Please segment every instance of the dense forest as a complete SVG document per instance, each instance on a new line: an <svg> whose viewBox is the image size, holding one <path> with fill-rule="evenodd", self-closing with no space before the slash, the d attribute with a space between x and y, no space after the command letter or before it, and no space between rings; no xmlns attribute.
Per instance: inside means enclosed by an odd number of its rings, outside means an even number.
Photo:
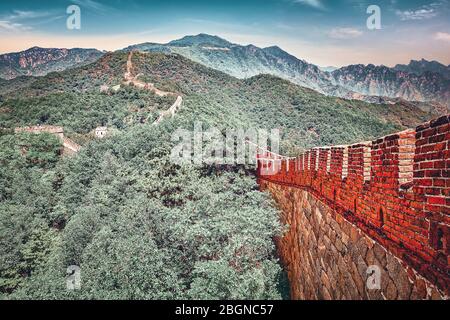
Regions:
<svg viewBox="0 0 450 320"><path fill-rule="evenodd" d="M258 191L252 166L176 165L169 160L173 146L172 133L179 128L191 129L197 121L206 128L214 126L223 131L229 128L281 128L283 153L292 154L311 146L354 142L380 136L426 120L429 115L417 109L400 105L377 105L328 97L271 76L263 75L245 80L239 80L176 55L156 53L136 53L133 58L133 73L162 90L171 91L183 96L183 107L175 117L153 125L160 112L169 108L175 97L157 97L153 92L123 85L118 91L101 92L100 87L120 85L126 68L127 53L112 53L90 65L20 82L1 83L0 120L0 298L13 299L244 299L280 299L288 297L285 277L276 255L273 238L282 235L285 226L280 225L276 208L269 196ZM63 126L67 135L83 145L79 154L68 157L61 156L61 141L50 135L13 134L15 126L46 124ZM73 265L81 267L82 290L66 290L66 269ZM98 126L108 126L111 133L107 139L94 140L91 131Z"/></svg>
<svg viewBox="0 0 450 320"><path fill-rule="evenodd" d="M145 125L131 129L106 141L90 143L76 156L57 162L58 152L54 140L48 141L51 137L15 137L27 146L27 156L23 156L8 136L3 137L2 145L7 141L7 148L1 150L2 174L1 231L1 288L4 293L12 293L11 298L93 298L138 299L209 298L216 299L239 298L281 298L278 288L282 279L281 269L275 258L272 237L281 233L276 213L266 195L259 193L254 180L244 169L233 171L210 170L205 167L194 168L174 166L169 159L171 145L169 132L174 124L168 122L160 127ZM70 265L81 265L83 281L82 291L69 292L65 287L65 270Z"/></svg>

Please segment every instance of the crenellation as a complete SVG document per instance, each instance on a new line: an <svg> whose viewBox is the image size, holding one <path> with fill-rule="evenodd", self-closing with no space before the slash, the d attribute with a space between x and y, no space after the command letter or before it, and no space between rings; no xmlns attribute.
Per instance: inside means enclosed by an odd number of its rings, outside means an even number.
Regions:
<svg viewBox="0 0 450 320"><path fill-rule="evenodd" d="M343 153L342 170L342 179L346 179L348 175L349 157L349 148L350 147L347 146L343 147Z"/></svg>
<svg viewBox="0 0 450 320"><path fill-rule="evenodd" d="M310 153L308 150L305 154L305 171L309 171L310 169Z"/></svg>
<svg viewBox="0 0 450 320"><path fill-rule="evenodd" d="M445 116L417 127L371 141L352 145L327 147L310 150L301 155L290 165L301 169L296 171L286 171L286 165L282 166L284 170L271 175L259 175L259 182L273 183L306 190L328 205L332 210L331 215L336 218L341 217L351 222L372 239L376 241L432 284L437 286L445 295L449 295L450 279L449 263L450 219L450 129L449 116Z"/></svg>
<svg viewBox="0 0 450 320"><path fill-rule="evenodd" d="M318 155L317 149L312 149L310 152L310 170L314 172L315 170L316 172L318 168L317 157L317 153Z"/></svg>
<svg viewBox="0 0 450 320"><path fill-rule="evenodd" d="M363 171L364 181L370 181L371 179L371 156L372 158L371 151L371 145L368 144L363 147Z"/></svg>

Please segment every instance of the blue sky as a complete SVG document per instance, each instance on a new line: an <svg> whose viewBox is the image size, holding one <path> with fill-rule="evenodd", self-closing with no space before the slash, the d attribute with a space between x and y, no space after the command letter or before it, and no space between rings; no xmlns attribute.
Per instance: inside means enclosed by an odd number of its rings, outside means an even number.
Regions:
<svg viewBox="0 0 450 320"><path fill-rule="evenodd" d="M73 0L9 1L2 0L0 4L0 53L18 51L37 45L45 47L94 47L107 50L113 50L141 42L166 42L190 34L207 33L217 35L236 43L263 46L277 45L300 58L324 66L332 65L339 66L358 63L369 63L390 65L407 62L411 59L424 58L450 64L450 0L421 1L417 0L229 0L167 0L163 1L151 0ZM81 30L67 30L66 25L66 7L75 3L81 7ZM366 26L368 6L374 4L381 8L382 30L369 30Z"/></svg>

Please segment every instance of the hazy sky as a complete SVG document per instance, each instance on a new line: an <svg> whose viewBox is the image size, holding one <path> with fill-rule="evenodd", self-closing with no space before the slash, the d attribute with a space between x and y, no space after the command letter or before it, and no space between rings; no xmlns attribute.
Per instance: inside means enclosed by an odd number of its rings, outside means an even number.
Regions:
<svg viewBox="0 0 450 320"><path fill-rule="evenodd" d="M1 0L0 5L0 53L20 51L33 46L50 47L93 47L106 50L113 50L141 42L166 42L190 34L206 33L220 36L232 42L243 44L254 44L262 47L277 45L296 56L322 66L339 66L358 63L394 65L398 63L406 63L410 60L424 58L450 64L450 0L423 1L419 0L211 0L71 0L37 0ZM81 7L81 30L67 30L66 25L66 9L72 3ZM382 30L369 30L366 26L368 6L374 4L381 8Z"/></svg>

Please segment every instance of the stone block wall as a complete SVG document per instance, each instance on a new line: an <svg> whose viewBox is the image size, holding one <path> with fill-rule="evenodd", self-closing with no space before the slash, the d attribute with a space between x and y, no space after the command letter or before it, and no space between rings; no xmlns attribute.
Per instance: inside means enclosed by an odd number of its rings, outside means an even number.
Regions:
<svg viewBox="0 0 450 320"><path fill-rule="evenodd" d="M261 186L263 190L269 191L280 206L283 224L289 225L289 230L283 237L277 240L279 255L288 273L291 289L291 295L293 299L307 300L353 300L444 299L445 295L435 286L373 239L367 235L359 228L341 216L335 214L331 208L306 190L265 181L261 181ZM371 276L373 266L378 266L380 273L380 286L375 289L368 289L367 283Z"/></svg>
<svg viewBox="0 0 450 320"><path fill-rule="evenodd" d="M449 296L450 278L449 266L450 238L450 178L450 116L445 116L421 126L372 141L346 146L336 146L312 149L294 159L285 158L268 153L258 155L258 176L261 187L272 191L284 215L297 215L301 217L289 219L300 223L306 213L300 209L295 210L296 204L288 204L293 200L288 197L275 196L276 186L286 191L294 189L307 191L308 195L320 202L326 207L334 221L332 225L343 219L394 257L400 261L413 286L409 293L396 285L395 279L391 278L390 293L382 292L382 298L394 298L393 285L397 291L397 298L418 298L437 297L437 292L443 297ZM312 246L310 254L321 257L332 248L324 238L324 243ZM328 289L320 294L294 294L298 298L334 298L339 296ZM296 245L302 246L304 242L284 242L280 240L279 251L294 250ZM414 287L423 287L421 280L425 283L427 294L413 294ZM298 237L305 237L303 227L295 231ZM313 222L302 221L304 227L314 228ZM358 291L361 298L372 298L368 295ZM302 263L302 259L292 260L291 264ZM350 251L356 244L348 241ZM323 281L327 281L328 272L324 272ZM367 264L367 256L360 256L363 261ZM344 232L341 236L346 240L349 235ZM296 201L303 201L303 197L296 196ZM316 286L320 286L323 282L316 282ZM286 258L285 263L289 264L290 260ZM345 295L341 292L341 297L350 297ZM387 271L387 266L380 266ZM339 244L332 242L334 246Z"/></svg>

